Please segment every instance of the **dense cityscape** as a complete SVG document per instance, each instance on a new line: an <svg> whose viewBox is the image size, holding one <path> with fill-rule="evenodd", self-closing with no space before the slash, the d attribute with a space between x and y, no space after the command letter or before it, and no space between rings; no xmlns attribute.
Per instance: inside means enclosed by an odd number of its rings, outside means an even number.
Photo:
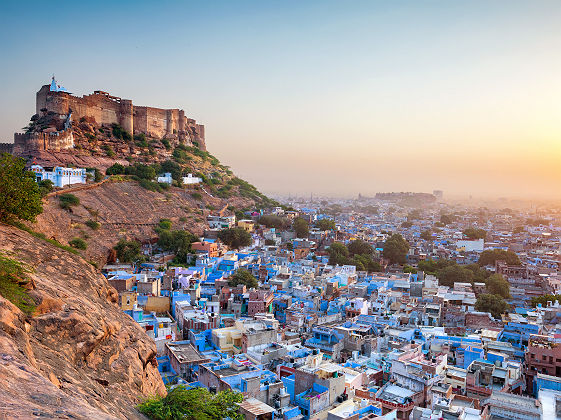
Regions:
<svg viewBox="0 0 561 420"><path fill-rule="evenodd" d="M557 0L461 1L267 0L42 2L31 0L0 4L0 55L3 59L0 104L0 420L561 420L561 24L561 3Z"/></svg>
<svg viewBox="0 0 561 420"><path fill-rule="evenodd" d="M433 194L395 193L351 200L308 199L292 200L268 213L248 211L236 216L209 216L204 236L191 244L194 266L161 268L174 254L164 251L162 234L155 246L143 245L142 252L147 261L137 266L119 264L103 267L109 282L120 292L120 305L157 341L159 370L165 383L241 392L248 397L240 407L247 419L273 417L286 419L459 418L477 419L516 413L517 418L538 418L554 408L560 382L559 325L559 236L558 209L540 210L489 209L445 204L440 191ZM174 232L172 223L161 220L161 233Z"/></svg>

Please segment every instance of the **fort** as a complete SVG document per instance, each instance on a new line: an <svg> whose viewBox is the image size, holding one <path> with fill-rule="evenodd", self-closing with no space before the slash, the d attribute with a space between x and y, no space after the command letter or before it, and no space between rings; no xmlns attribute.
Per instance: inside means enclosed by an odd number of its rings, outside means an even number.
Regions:
<svg viewBox="0 0 561 420"><path fill-rule="evenodd" d="M62 120L86 121L102 126L120 125L124 130L134 135L143 133L150 138L175 140L180 143L197 146L203 150L206 150L204 125L199 124L193 119L187 117L184 110L178 109L165 109L133 105L132 100L120 98L99 90L81 97L74 96L65 89L59 86L53 76L51 84L42 86L36 95L36 118L51 115L58 116ZM0 144L0 151L12 152L18 154L37 150L56 151L73 148L74 144L70 124L65 124L56 129L51 128L46 130L23 133L14 133L14 144Z"/></svg>

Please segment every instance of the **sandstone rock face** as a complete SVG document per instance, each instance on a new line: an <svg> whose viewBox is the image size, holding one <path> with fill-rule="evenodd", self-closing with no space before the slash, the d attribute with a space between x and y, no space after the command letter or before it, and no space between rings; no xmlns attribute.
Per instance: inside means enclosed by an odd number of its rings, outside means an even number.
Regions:
<svg viewBox="0 0 561 420"><path fill-rule="evenodd" d="M54 418L59 419L125 419L144 418L134 408L142 397L166 393L155 363L156 351L154 344L136 322L117 307L117 293L93 267L78 256L57 248L18 229L0 224L0 253L23 262L34 271L29 275L35 287L30 292L38 304L35 314L29 318L8 301L0 297L0 419Z"/></svg>

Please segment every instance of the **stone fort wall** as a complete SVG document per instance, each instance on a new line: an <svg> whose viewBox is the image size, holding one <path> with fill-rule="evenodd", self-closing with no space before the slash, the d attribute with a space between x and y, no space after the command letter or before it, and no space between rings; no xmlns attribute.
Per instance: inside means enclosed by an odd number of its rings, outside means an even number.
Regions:
<svg viewBox="0 0 561 420"><path fill-rule="evenodd" d="M204 151L206 148L203 125L197 124L195 120L186 117L184 111L179 109L165 109L133 105L132 100L122 99L101 91L96 91L92 94L78 97L65 92L50 92L50 85L45 85L37 92L36 101L36 113L40 115L42 108L60 114L67 114L71 108L74 121L83 117L94 119L96 123L109 125L115 123L120 125L126 130L134 134L143 133L150 137L157 138L174 138L191 143L197 143Z"/></svg>
<svg viewBox="0 0 561 420"><path fill-rule="evenodd" d="M0 153L8 153L12 154L13 152L13 148L14 144L12 143L0 143Z"/></svg>
<svg viewBox="0 0 561 420"><path fill-rule="evenodd" d="M73 134L71 129L63 131L48 133L14 133L13 155L21 155L27 152L44 150L59 151L74 148L74 143Z"/></svg>

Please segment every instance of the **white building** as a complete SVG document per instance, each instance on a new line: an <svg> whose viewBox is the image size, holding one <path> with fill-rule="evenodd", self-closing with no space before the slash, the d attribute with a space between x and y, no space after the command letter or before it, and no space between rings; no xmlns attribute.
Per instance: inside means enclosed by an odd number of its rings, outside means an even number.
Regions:
<svg viewBox="0 0 561 420"><path fill-rule="evenodd" d="M194 184L198 184L202 182L202 179L199 177L192 176L194 175L190 173L188 175L182 178L183 182L183 184L190 185Z"/></svg>
<svg viewBox="0 0 561 420"><path fill-rule="evenodd" d="M77 168L55 167L49 170L39 165L31 165L31 170L35 173L37 182L44 180L48 180L52 181L55 187L62 187L73 184L86 183L86 168Z"/></svg>
<svg viewBox="0 0 561 420"><path fill-rule="evenodd" d="M462 249L462 248L467 252L471 252L475 251L478 252L482 252L484 248L484 239L478 239L476 240L458 240L456 244L457 249Z"/></svg>
<svg viewBox="0 0 561 420"><path fill-rule="evenodd" d="M171 185L173 180L172 177L171 173L164 173L163 175L159 175L157 178L157 182L160 183L165 183Z"/></svg>
<svg viewBox="0 0 561 420"><path fill-rule="evenodd" d="M182 183L187 185L191 185L198 184L202 182L202 179L198 177L193 176L190 172L187 176L182 177ZM165 183L171 185L173 181L172 174L168 172L167 173L161 174L157 177L157 182L160 183Z"/></svg>
<svg viewBox="0 0 561 420"><path fill-rule="evenodd" d="M206 217L210 229L224 229L231 228L235 226L235 215L227 216L216 216L210 215Z"/></svg>

